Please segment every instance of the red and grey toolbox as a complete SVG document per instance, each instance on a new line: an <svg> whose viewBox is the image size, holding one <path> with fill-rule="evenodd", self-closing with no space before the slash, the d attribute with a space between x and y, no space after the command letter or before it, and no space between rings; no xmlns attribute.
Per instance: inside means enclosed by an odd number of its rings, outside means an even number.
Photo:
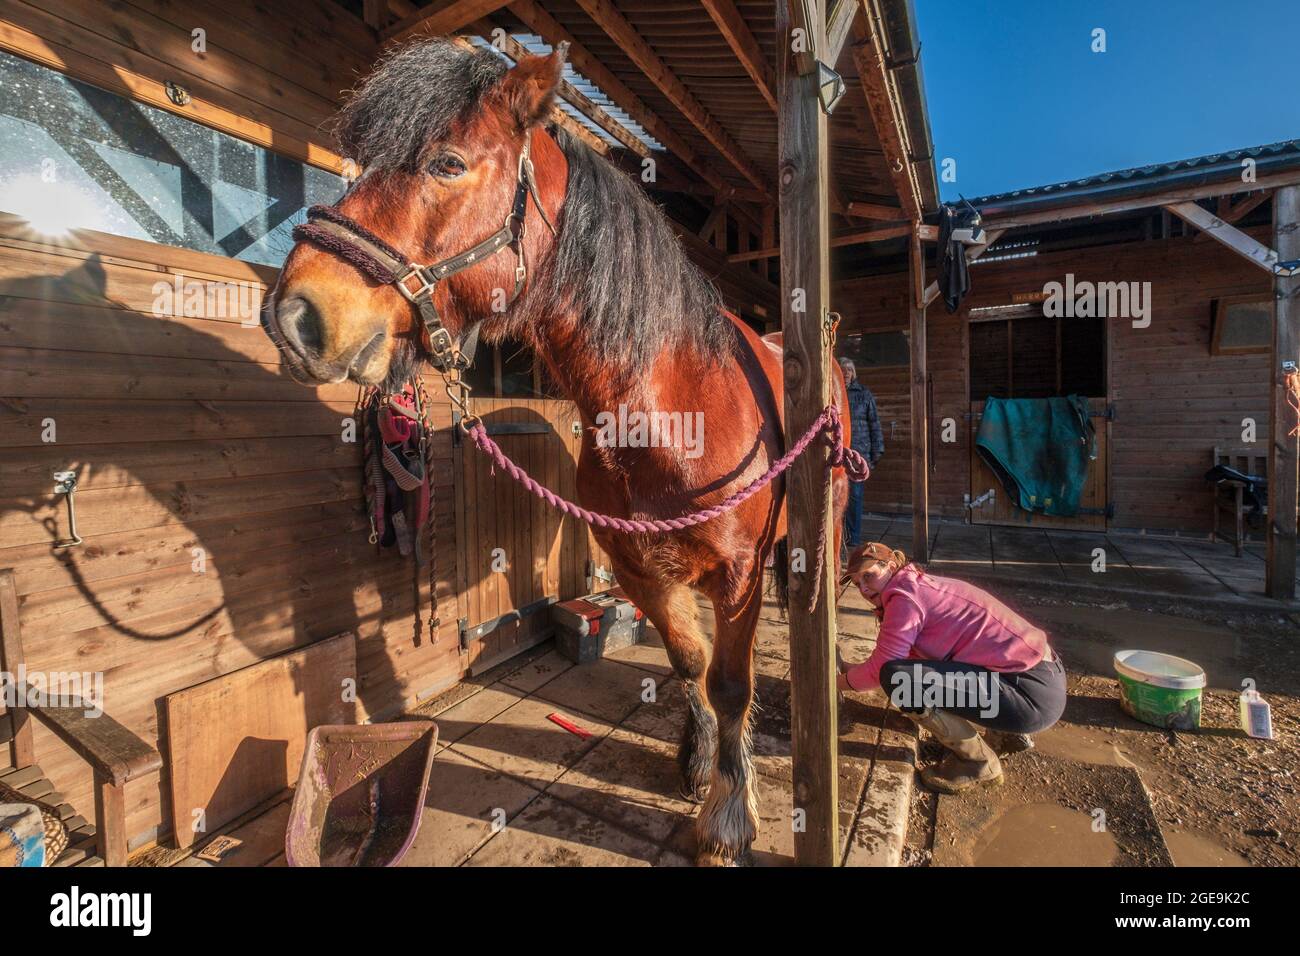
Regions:
<svg viewBox="0 0 1300 956"><path fill-rule="evenodd" d="M620 587L553 605L551 609L552 619L556 627L556 644L561 653L576 663L592 662L614 651L641 642L646 627L644 616L627 598Z"/></svg>

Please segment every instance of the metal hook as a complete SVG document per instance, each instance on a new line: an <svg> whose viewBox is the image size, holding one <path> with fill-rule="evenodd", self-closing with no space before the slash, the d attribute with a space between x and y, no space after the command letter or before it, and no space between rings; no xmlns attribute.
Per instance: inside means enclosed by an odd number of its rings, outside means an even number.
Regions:
<svg viewBox="0 0 1300 956"><path fill-rule="evenodd" d="M54 493L67 495L70 538L63 542L56 541L53 547L56 551L81 545L84 541L77 532L74 495L77 485L77 474L73 471L55 471L53 477L56 483Z"/></svg>

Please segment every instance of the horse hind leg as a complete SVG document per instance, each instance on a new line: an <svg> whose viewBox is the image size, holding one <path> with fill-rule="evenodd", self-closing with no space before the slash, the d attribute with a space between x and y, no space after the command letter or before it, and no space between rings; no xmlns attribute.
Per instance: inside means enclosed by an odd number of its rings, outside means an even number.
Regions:
<svg viewBox="0 0 1300 956"><path fill-rule="evenodd" d="M727 865L743 861L758 832L758 808L755 794L750 721L754 689L752 659L755 634L761 607L761 587L755 582L739 606L730 607L715 601L716 629L712 661L707 676L708 694L718 720L717 758L708 797L697 824L697 863L701 865Z"/></svg>
<svg viewBox="0 0 1300 956"><path fill-rule="evenodd" d="M697 607L694 593L688 586L677 584L650 584L619 571L619 581L635 604L644 612L660 633L674 671L683 684L688 706L677 755L682 781L682 796L693 802L702 802L708 790L716 751L717 723L705 693L704 681L708 658L705 642L699 628Z"/></svg>

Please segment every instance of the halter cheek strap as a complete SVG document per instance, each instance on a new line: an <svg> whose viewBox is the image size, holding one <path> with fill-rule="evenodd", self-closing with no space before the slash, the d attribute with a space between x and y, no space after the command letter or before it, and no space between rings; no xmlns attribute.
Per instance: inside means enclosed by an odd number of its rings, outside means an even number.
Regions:
<svg viewBox="0 0 1300 956"><path fill-rule="evenodd" d="M472 321L463 342L457 342L445 326L432 298L438 282L468 269L508 246L516 254L515 285L509 302L513 304L525 287L528 273L523 243L526 231L526 215L530 196L552 235L556 232L540 201L530 154L530 142L526 137L519 160L515 193L509 213L501 229L467 250L430 265L415 264L375 234L330 206L314 205L308 211L308 222L293 228L293 239L311 242L357 267L368 278L380 284L392 284L416 309L429 343L430 361L439 372L472 365L479 320Z"/></svg>

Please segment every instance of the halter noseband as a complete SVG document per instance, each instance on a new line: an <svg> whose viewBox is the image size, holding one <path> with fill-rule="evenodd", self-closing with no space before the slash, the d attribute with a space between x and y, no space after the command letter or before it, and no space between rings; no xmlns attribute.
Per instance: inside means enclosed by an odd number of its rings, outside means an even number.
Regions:
<svg viewBox="0 0 1300 956"><path fill-rule="evenodd" d="M526 228L526 214L530 195L552 236L556 232L540 201L530 154L530 140L526 137L519 159L516 189L511 209L502 227L486 239L460 253L430 265L418 265L369 230L331 206L315 205L307 209L308 222L295 227L292 234L295 241L309 241L356 266L366 277L381 284L392 284L416 308L429 342L430 362L439 372L466 368L472 363L478 323L474 322L462 348L444 325L432 297L437 283L479 263L507 246L516 253L515 286L509 301L512 305L524 289L528 273L523 244Z"/></svg>

